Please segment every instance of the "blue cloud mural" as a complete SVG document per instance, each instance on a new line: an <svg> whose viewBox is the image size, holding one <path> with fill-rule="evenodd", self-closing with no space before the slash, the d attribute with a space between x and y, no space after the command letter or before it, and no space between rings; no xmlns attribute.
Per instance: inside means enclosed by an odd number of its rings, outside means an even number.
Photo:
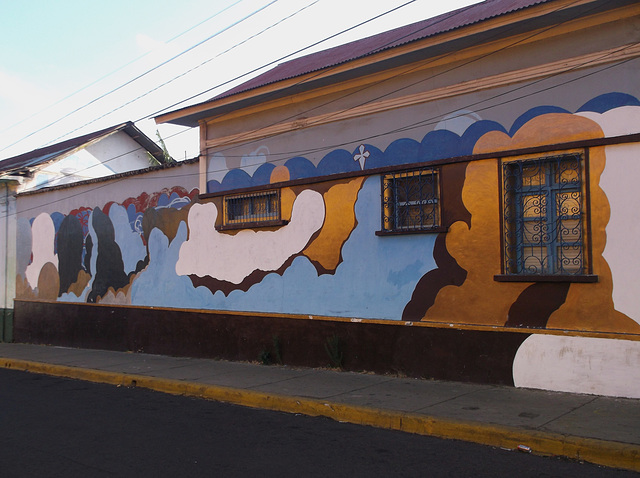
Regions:
<svg viewBox="0 0 640 478"><path fill-rule="evenodd" d="M109 217L113 225L115 232L115 241L118 245L122 253L122 258L124 265L124 271L126 274L135 271L138 261L144 260L146 253L146 249L139 233L131 229L129 216L124 207L114 204L109 210Z"/></svg>
<svg viewBox="0 0 640 478"><path fill-rule="evenodd" d="M427 234L386 237L375 236L375 231L380 227L380 178L372 177L365 182L359 194L355 208L358 225L342 248L343 261L337 268L335 274L318 276L318 272L306 257L297 257L281 276L275 273L270 274L246 292L232 291L227 298L222 292L216 292L208 306L213 308L243 311L259 311L386 319L401 319L403 307L410 299L416 283L425 273L436 267L432 253L436 235Z"/></svg>
<svg viewBox="0 0 640 478"><path fill-rule="evenodd" d="M177 262L180 247L187 238L187 228L185 223L181 221L175 239L170 243L166 235L156 228L151 231L148 244L149 250L149 265L138 276L132 284L131 299L133 305L137 305L191 308L205 308L210 304L211 292L203 287L194 288L190 279L185 276L178 276L175 271L175 266Z"/></svg>

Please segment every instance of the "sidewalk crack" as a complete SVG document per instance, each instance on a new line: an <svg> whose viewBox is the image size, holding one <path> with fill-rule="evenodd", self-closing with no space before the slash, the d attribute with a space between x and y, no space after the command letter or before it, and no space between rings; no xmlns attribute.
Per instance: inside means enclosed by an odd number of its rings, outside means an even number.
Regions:
<svg viewBox="0 0 640 478"><path fill-rule="evenodd" d="M470 391L462 393L440 401L439 402L435 402L415 410L413 412L419 412L426 409L445 403L458 399L458 398L477 393L480 390L470 390ZM498 387L487 386L488 389L495 389ZM480 391L487 390L485 389L481 389Z"/></svg>
<svg viewBox="0 0 640 478"><path fill-rule="evenodd" d="M542 429L551 423L566 416L587 405L592 403L598 399L599 397L595 396L597 397L594 397L590 400L581 404L562 414L556 417L551 419L544 423L540 425L538 425L537 429Z"/></svg>
<svg viewBox="0 0 640 478"><path fill-rule="evenodd" d="M393 380L391 377L390 379L379 382L375 384L370 384L359 388L353 389L351 389L348 391L335 394L324 397L325 399L337 397L350 393L362 391L369 388L377 386L381 384L387 383Z"/></svg>

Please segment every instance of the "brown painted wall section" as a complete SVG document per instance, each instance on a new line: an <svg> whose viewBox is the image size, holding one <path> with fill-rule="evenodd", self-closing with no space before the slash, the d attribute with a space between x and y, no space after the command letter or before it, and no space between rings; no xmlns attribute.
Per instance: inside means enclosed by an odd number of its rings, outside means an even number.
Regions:
<svg viewBox="0 0 640 478"><path fill-rule="evenodd" d="M529 335L525 333L448 329L322 320L318 320L186 311L55 303L17 300L15 304L15 341L27 343L43 343L61 346L95 348L181 356L202 357L255 362L265 350L275 356L274 336L279 337L283 365L325 367L332 364L325 345L334 337L339 338L344 370L399 374L415 377L484 383L513 385L512 366L516 350Z"/></svg>

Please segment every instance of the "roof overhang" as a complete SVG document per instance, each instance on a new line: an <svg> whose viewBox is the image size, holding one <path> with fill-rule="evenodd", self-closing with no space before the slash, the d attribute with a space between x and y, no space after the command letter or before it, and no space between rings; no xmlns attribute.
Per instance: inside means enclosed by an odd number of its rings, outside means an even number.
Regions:
<svg viewBox="0 0 640 478"><path fill-rule="evenodd" d="M461 26L373 53L360 56L345 62L260 84L260 81L251 80L246 84L259 85L242 90L242 85L205 102L160 115L154 119L159 123L169 123L192 127L198 126L203 120L218 117L260 104L270 103L275 104L293 96L323 96L323 89L335 88L336 84L345 83L355 79L374 75L379 72L415 62L422 61L481 44L491 42L538 29L569 20L598 13L636 2L636 0L541 0L537 2L528 2L525 7L506 9L507 13L500 13L475 22L470 19ZM490 3L484 2L464 8L466 15L473 15L474 8ZM504 0L504 4L518 4L512 0ZM348 44L337 48L349 48Z"/></svg>
<svg viewBox="0 0 640 478"><path fill-rule="evenodd" d="M46 165L64 158L84 148L118 132L123 132L129 136L145 150L155 157L162 165L165 161L163 150L131 122L124 123L48 146L0 161L0 173L27 176L33 171Z"/></svg>

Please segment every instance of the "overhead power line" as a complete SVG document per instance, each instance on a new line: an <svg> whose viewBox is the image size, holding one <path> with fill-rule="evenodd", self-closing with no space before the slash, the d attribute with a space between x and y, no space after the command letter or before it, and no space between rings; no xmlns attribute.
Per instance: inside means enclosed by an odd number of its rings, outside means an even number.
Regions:
<svg viewBox="0 0 640 478"><path fill-rule="evenodd" d="M314 0L313 2L303 7L291 14L270 25L259 32L247 38L216 55L204 61L197 65L149 90L142 94L98 117L51 141L54 142L99 120L137 101L180 78L190 73L214 60L262 34L319 2L321 0ZM135 121L138 122L148 117L144 117Z"/></svg>
<svg viewBox="0 0 640 478"><path fill-rule="evenodd" d="M558 84L554 85L501 102L483 107L478 110L480 111L511 103L518 100L536 95L542 92L561 87L588 77L619 66L635 60L635 58L623 60ZM350 141L307 151L312 152L335 148L356 142L363 142L399 132L406 131L426 126L430 124L434 124L438 117L434 117L379 134L371 135L349 140ZM106 178L107 183L91 188L91 191L85 191L72 194L56 200L50 201L46 204L52 204L68 200L72 198L88 194L92 194L96 189L100 189L121 181L126 180L130 181L138 179L145 179L147 178L133 176L133 177L118 178L110 180ZM162 179L192 177L199 176L200 171L190 174L185 174L165 175ZM508 92L497 95L490 99L498 98L512 92L529 86L541 80L537 80L513 89ZM21 213L39 209L43 206L39 205L19 210L20 214ZM286 162L289 158L289 156L285 158L271 161L266 161L273 164ZM122 154L108 160L113 160L143 148L137 148ZM208 171L210 173L214 173L226 171L226 167L218 170ZM478 102L461 107L464 108L471 107L482 102ZM182 134L182 131L171 136ZM0 214L0 219L6 217Z"/></svg>
<svg viewBox="0 0 640 478"><path fill-rule="evenodd" d="M348 28L341 31L335 34L329 36L321 40L310 45L282 58L283 59L287 58L291 56L307 49L315 46L338 36L352 30L391 13L416 1L417 0L410 0L399 6L393 8L383 13L377 15ZM239 45L245 43L249 40L253 38L288 19L305 9L311 6L320 0L315 0L310 4L298 10L294 13L282 19L266 28L260 32L238 43L221 53L222 54L230 51ZM155 116L155 112L154 114L143 117L135 121L135 122ZM168 139L178 135L184 133L183 131L170 136L164 139ZM271 62L257 69L261 69L274 63L274 62ZM105 161L107 162L122 156L120 155ZM252 73L254 71L243 74L242 76L246 76ZM273 0L269 5L273 3L278 0ZM282 60L276 60L275 62L278 62ZM211 89L217 88L217 86ZM188 101L187 99L182 101ZM65 136L69 135L67 133ZM201 45L203 42L200 42ZM265 6L263 9L267 7Z"/></svg>
<svg viewBox="0 0 640 478"><path fill-rule="evenodd" d="M111 76L151 54L155 50L150 50L126 63L88 84L55 102L49 105L41 110L22 120L15 123L0 131L0 133L4 133L25 122L60 104ZM203 20L176 35L165 42L167 44L172 42L207 22L211 20L245 0L238 0ZM116 91L121 88L119 87L112 91ZM108 93L102 96L106 96Z"/></svg>
<svg viewBox="0 0 640 478"><path fill-rule="evenodd" d="M93 104L111 94L131 84L152 72L174 60L225 32L231 28L250 18L278 1L279 0L272 0L271 2L263 6L242 18L234 22L210 36L191 46L185 50L164 61L150 69L113 89L103 94L46 125L34 131L14 142L4 147L0 151L3 151L52 126ZM59 137L51 142L58 141Z"/></svg>
<svg viewBox="0 0 640 478"><path fill-rule="evenodd" d="M226 81L172 104L139 119L138 121L158 116L164 112L182 105L221 87L251 75L270 66L280 63L314 47L380 18L413 3L418 0L410 0L405 3L359 23L306 46L286 55L262 65Z"/></svg>
<svg viewBox="0 0 640 478"><path fill-rule="evenodd" d="M436 120L447 113L445 113L429 118L382 133L359 138L354 138L344 142L331 145L324 145L320 148L312 148L305 150L282 152L271 154L274 155L293 155L306 154L346 145L355 142L361 142L396 133L410 130L426 126L433 123ZM606 70L627 63L633 59L629 59L614 63L598 70L589 72L583 75L552 86L551 86L507 100L482 107L479 111L481 111L502 105L552 89L560 87ZM546 80L554 76L567 73L567 71L563 71L516 87L486 99L471 103L461 108L468 108L475 107L492 100L504 97L514 92L531 86ZM519 40L503 48L503 50L516 45L525 40ZM588 63L575 67L571 70L588 67ZM287 160L287 158L267 162L279 163ZM184 131L167 137L166 139L185 133ZM189 174L185 175L176 175L171 177L192 176ZM539 31L527 38L543 33ZM123 155L119 155L106 161L107 162ZM378 99L383 97L390 93L378 96ZM549 28L545 31L558 27L558 25ZM621 49L632 47L628 45L620 48ZM393 91L396 92L404 88L402 88ZM616 53L616 51L608 54L609 55ZM431 78L420 80L425 81ZM486 58L487 54L481 58ZM361 88L363 89L367 88L370 86ZM456 111L461 110L458 107ZM455 113L454 110L449 113Z"/></svg>
<svg viewBox="0 0 640 478"><path fill-rule="evenodd" d="M515 41L499 49L480 56L442 71L370 99L366 100L341 111L341 113L378 101L385 97L395 94L401 91L432 80L437 77L485 59L545 33L576 18L581 13L578 13L572 17L566 19L558 25L553 25L542 30L538 30L524 38ZM386 82L396 80L401 76L405 76L425 65L419 65L407 69L401 73L391 78L381 80L346 93L301 112L297 111L294 115L282 118L277 121L253 130L246 132L247 136L288 121L292 120L333 103L337 102L371 88L377 87ZM312 153L319 151L315 149L310 149L275 153L279 155L283 154L296 155ZM284 134L286 132L280 132L243 143L246 145ZM441 19L440 22L450 19L462 11L457 9ZM237 141L232 145L216 152L223 153L237 146ZM402 40L402 37L388 41L387 46ZM314 74L311 78L326 73L326 69ZM497 37L505 33L501 31L494 34L491 38ZM226 112L214 117L218 119L225 117ZM519 26L511 26L510 31L517 30ZM348 143L332 145L338 147ZM577 4L580 0L575 0L572 4ZM385 45L377 49L383 51ZM567 7L558 7L557 11ZM310 80L306 77L302 81ZM435 24L429 24L429 28ZM595 10L595 6L590 10ZM366 54L374 53L371 51ZM321 150L326 149L324 146Z"/></svg>

